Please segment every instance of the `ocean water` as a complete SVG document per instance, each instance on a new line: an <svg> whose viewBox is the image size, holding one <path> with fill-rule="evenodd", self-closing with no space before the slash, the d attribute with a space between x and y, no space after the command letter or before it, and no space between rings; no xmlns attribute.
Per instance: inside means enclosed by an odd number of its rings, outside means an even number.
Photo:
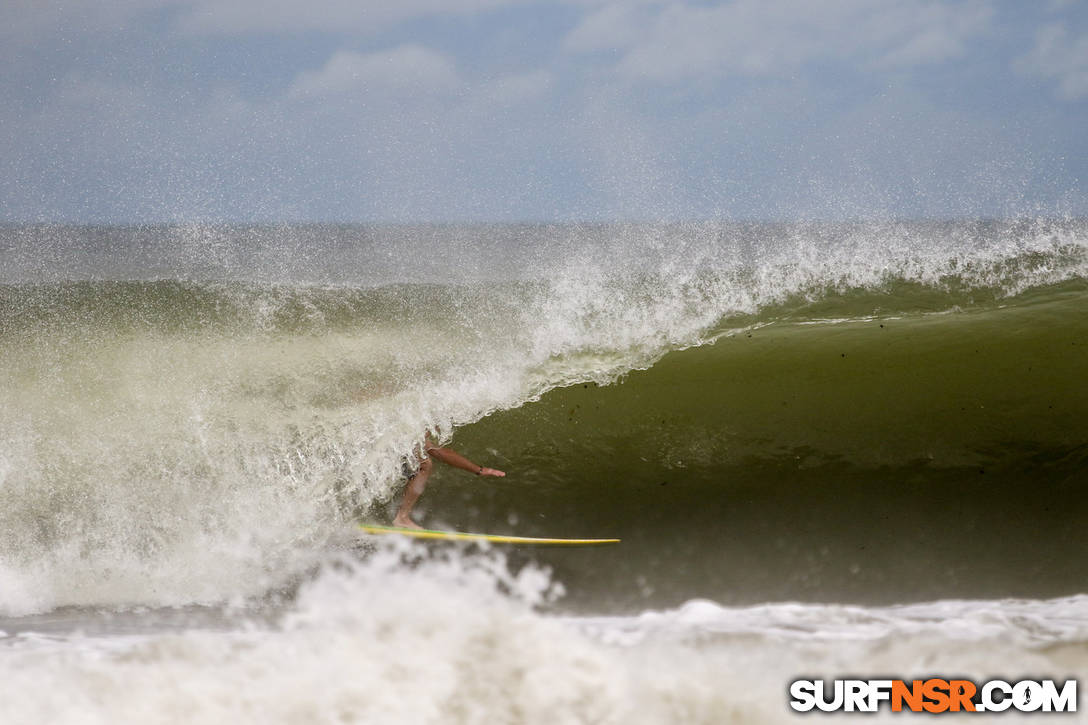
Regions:
<svg viewBox="0 0 1088 725"><path fill-rule="evenodd" d="M1043 220L941 222L509 226L5 227L0 232L0 719L6 722L791 722L787 684L798 677L1074 678L1088 665L1088 222ZM558 549L491 548L366 538L355 523L390 520L402 489L401 464L427 432L478 462L508 471L506 479L481 479L439 466L415 514L426 527L529 535L621 537L616 547Z"/></svg>

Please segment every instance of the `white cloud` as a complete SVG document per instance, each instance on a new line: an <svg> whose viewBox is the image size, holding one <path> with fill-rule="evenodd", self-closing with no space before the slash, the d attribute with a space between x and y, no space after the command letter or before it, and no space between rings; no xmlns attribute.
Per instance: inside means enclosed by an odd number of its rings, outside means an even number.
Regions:
<svg viewBox="0 0 1088 725"><path fill-rule="evenodd" d="M1058 84L1057 91L1059 96L1067 100L1077 100L1088 97L1088 32L1077 36L1071 35L1063 25L1055 23L1042 28L1037 32L1033 49L1014 61L1014 68L1022 74L1056 80Z"/></svg>
<svg viewBox="0 0 1088 725"><path fill-rule="evenodd" d="M587 16L566 38L565 47L572 52L590 52L611 49L623 52L616 69L629 78L669 82L709 75L788 75L806 63L829 59L844 59L869 66L910 66L943 62L966 53L968 40L986 31L992 12L989 3L979 0L945 4L928 0L899 0L875 4L866 0L786 1L739 0L728 4L707 6L684 0L634 6L628 3L612 3Z"/></svg>
<svg viewBox="0 0 1088 725"><path fill-rule="evenodd" d="M459 83L458 75L453 63L441 54L419 45L408 44L387 50L366 54L349 51L337 51L320 70L300 73L289 90L288 96L297 97L350 92L356 90L397 90L416 93L442 93L455 89Z"/></svg>
<svg viewBox="0 0 1088 725"><path fill-rule="evenodd" d="M538 100L550 91L555 81L553 74L544 70L537 70L524 73L504 76L497 79L484 86L479 94L490 103L499 104L510 104L523 103Z"/></svg>
<svg viewBox="0 0 1088 725"><path fill-rule="evenodd" d="M108 2L76 3L39 2L32 0L3 3L3 21L0 25L0 37L4 42L16 45L28 45L47 35L58 34L69 36L83 35L107 31L125 30L132 19L140 14L177 4L177 0L112 0Z"/></svg>
<svg viewBox="0 0 1088 725"><path fill-rule="evenodd" d="M440 17L467 16L530 1L526 0L400 0L396 2L377 2L373 0L214 0L110 0L103 2L74 2L64 3L18 0L5 3L0 31L0 40L24 46L52 34L74 35L125 30L146 14L167 10L173 15L176 29L184 33L196 35L234 35L264 33L292 33L304 31L371 33L411 20L431 16Z"/></svg>
<svg viewBox="0 0 1088 725"><path fill-rule="evenodd" d="M964 50L960 39L946 27L935 26L925 30L911 38L894 50L882 57L882 64L897 66L908 66L920 64L940 62L963 54Z"/></svg>
<svg viewBox="0 0 1088 725"><path fill-rule="evenodd" d="M643 36L646 25L652 22L652 16L646 7L629 2L608 5L586 17L564 40L564 49L574 52L592 52L625 48L640 40Z"/></svg>
<svg viewBox="0 0 1088 725"><path fill-rule="evenodd" d="M882 22L889 28L900 28L892 40L893 48L878 61L879 65L894 66L909 66L939 63L967 54L967 42L986 31L993 11L989 5L978 2L971 2L955 5L910 2L901 3L896 12L875 21Z"/></svg>
<svg viewBox="0 0 1088 725"><path fill-rule="evenodd" d="M400 0L396 2L375 2L371 0L311 0L305 3L294 0L197 0L180 18L180 27L183 31L200 34L237 34L265 32L330 31L334 32L349 31L353 32L378 30L415 18L429 16L471 15L515 3L522 0Z"/></svg>

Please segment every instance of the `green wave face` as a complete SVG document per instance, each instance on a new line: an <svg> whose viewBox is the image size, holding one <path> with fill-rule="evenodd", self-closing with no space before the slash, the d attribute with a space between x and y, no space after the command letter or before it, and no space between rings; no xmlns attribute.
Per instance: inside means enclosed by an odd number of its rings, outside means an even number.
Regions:
<svg viewBox="0 0 1088 725"><path fill-rule="evenodd" d="M669 353L649 370L633 372L614 386L579 385L552 391L536 403L491 416L457 434L468 450L498 451L521 483L516 487L462 487L430 504L445 516L478 524L510 515L522 530L578 531L624 538L623 555L606 552L602 573L577 578L561 558L553 561L581 596L663 604L694 595L735 602L805 598L891 602L924 598L1062 595L1082 591L1088 539L1083 526L1088 507L1088 290L1076 281L986 309L836 322L777 322L722 337L713 345Z"/></svg>
<svg viewBox="0 0 1088 725"><path fill-rule="evenodd" d="M711 345L669 353L648 370L634 371L617 384L604 387L580 385L550 392L540 402L492 416L473 428L493 430L504 450L526 439L578 441L577 467L593 466L605 457L650 462L661 467L716 468L762 459L805 457L810 463L841 462L869 468L921 464L940 467L1011 464L1027 451L1072 448L1088 442L1088 376L1088 295L1080 282L1056 288L1043 298L985 310L827 322L779 322L723 336Z"/></svg>

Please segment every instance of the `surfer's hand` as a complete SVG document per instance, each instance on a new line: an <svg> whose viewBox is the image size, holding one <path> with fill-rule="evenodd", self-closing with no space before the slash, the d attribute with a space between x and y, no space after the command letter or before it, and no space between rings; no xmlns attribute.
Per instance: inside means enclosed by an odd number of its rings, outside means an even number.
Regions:
<svg viewBox="0 0 1088 725"><path fill-rule="evenodd" d="M505 477L505 472L495 469L485 467L481 467L481 468L478 474L480 476Z"/></svg>

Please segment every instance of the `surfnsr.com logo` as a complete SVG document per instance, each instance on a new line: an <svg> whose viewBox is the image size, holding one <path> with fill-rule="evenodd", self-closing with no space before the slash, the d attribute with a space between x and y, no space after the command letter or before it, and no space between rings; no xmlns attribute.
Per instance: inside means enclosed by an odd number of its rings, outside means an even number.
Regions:
<svg viewBox="0 0 1088 725"><path fill-rule="evenodd" d="M887 705L894 712L925 712L932 713L961 712L1077 712L1077 680L1067 680L1059 686L1054 680L1023 680L1013 683L996 679L979 684L969 680L930 678L925 680L877 679L796 680L789 685L790 705L794 711L851 712L872 713Z"/></svg>

